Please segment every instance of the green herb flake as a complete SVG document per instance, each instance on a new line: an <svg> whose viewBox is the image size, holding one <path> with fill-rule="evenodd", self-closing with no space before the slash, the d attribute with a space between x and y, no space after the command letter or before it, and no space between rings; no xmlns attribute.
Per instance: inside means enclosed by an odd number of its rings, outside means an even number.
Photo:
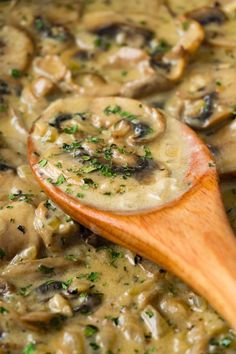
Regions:
<svg viewBox="0 0 236 354"><path fill-rule="evenodd" d="M151 310L147 310L146 312L145 310L145 314L150 318L151 318L155 315L154 314Z"/></svg>
<svg viewBox="0 0 236 354"><path fill-rule="evenodd" d="M61 162L57 162L55 166L61 169L62 167L62 163Z"/></svg>
<svg viewBox="0 0 236 354"><path fill-rule="evenodd" d="M11 200L15 201L15 200L27 202L28 203L32 201L32 197L34 197L34 194L30 193L24 193L20 192L18 193L10 194L8 195L8 199Z"/></svg>
<svg viewBox="0 0 236 354"><path fill-rule="evenodd" d="M23 350L23 354L34 354L36 349L36 347L35 343L31 342L32 343L27 344Z"/></svg>
<svg viewBox="0 0 236 354"><path fill-rule="evenodd" d="M98 137L94 136L95 137L88 137L86 140L86 141L94 143L98 143L101 142L102 139Z"/></svg>
<svg viewBox="0 0 236 354"><path fill-rule="evenodd" d="M70 255L66 255L64 258L67 260L74 262L76 262L80 259L75 256L76 255L71 254Z"/></svg>
<svg viewBox="0 0 236 354"><path fill-rule="evenodd" d="M113 107L111 107L110 105L106 107L103 112L104 112L104 114L108 116L112 114L114 114L118 115L123 118L125 118L131 121L137 119L138 117L137 115L130 113L132 112L124 111L122 110L121 106L117 105L116 105Z"/></svg>
<svg viewBox="0 0 236 354"><path fill-rule="evenodd" d="M48 161L49 160L43 159L39 161L38 165L41 167L45 167L47 165Z"/></svg>
<svg viewBox="0 0 236 354"><path fill-rule="evenodd" d="M44 27L44 23L42 19L39 17L37 18L36 18L34 22L35 28L37 31L41 31Z"/></svg>
<svg viewBox="0 0 236 354"><path fill-rule="evenodd" d="M92 282L93 282L97 281L99 277L99 273L97 272L91 272L87 277L88 280Z"/></svg>
<svg viewBox="0 0 236 354"><path fill-rule="evenodd" d="M4 307L0 306L0 314L4 314L9 312L8 309L7 309Z"/></svg>
<svg viewBox="0 0 236 354"><path fill-rule="evenodd" d="M67 290L70 285L72 284L73 280L73 278L69 278L69 279L63 282L62 283L62 288L65 290Z"/></svg>
<svg viewBox="0 0 236 354"><path fill-rule="evenodd" d="M96 350L100 349L100 346L95 342L91 342L90 344L89 342L90 347L94 350Z"/></svg>
<svg viewBox="0 0 236 354"><path fill-rule="evenodd" d="M10 73L13 78L17 79L22 77L22 71L18 70L20 69L13 68Z"/></svg>
<svg viewBox="0 0 236 354"><path fill-rule="evenodd" d="M144 151L145 153L144 158L147 159L152 159L153 158L152 155L150 148L146 146L144 146Z"/></svg>
<svg viewBox="0 0 236 354"><path fill-rule="evenodd" d="M56 182L55 181L55 185L59 186L63 184L65 181L66 183L66 179L62 173L61 175L59 175Z"/></svg>
<svg viewBox="0 0 236 354"><path fill-rule="evenodd" d="M43 274L53 274L54 272L54 268L52 267L48 267L42 264L41 263L38 267L38 271L39 271Z"/></svg>
<svg viewBox="0 0 236 354"><path fill-rule="evenodd" d="M72 125L74 126L64 128L64 132L67 134L75 134L78 130L78 125Z"/></svg>
<svg viewBox="0 0 236 354"><path fill-rule="evenodd" d="M78 193L77 192L76 197L81 199L85 197L85 194L83 193Z"/></svg>
<svg viewBox="0 0 236 354"><path fill-rule="evenodd" d="M98 328L95 326L91 325L87 325L84 330L84 335L87 337L91 337L98 332Z"/></svg>
<svg viewBox="0 0 236 354"><path fill-rule="evenodd" d="M86 173L90 173L96 170L98 170L98 166L94 165L88 165L90 166L85 166L80 169L82 171L80 172Z"/></svg>
<svg viewBox="0 0 236 354"><path fill-rule="evenodd" d="M22 297L26 297L30 294L31 290L32 284L27 285L29 286L22 287L19 289L18 294L19 295L24 296Z"/></svg>

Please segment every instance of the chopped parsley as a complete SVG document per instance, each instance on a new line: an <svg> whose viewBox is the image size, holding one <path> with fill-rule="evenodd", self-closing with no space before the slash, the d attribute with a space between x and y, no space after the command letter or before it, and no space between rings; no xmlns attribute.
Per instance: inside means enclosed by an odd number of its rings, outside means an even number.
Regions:
<svg viewBox="0 0 236 354"><path fill-rule="evenodd" d="M81 193L77 193L76 197L77 195L77 198L79 198L81 199L85 197L85 194Z"/></svg>
<svg viewBox="0 0 236 354"><path fill-rule="evenodd" d="M89 342L90 347L94 350L96 350L100 349L100 346L95 342L91 342L90 344Z"/></svg>
<svg viewBox="0 0 236 354"><path fill-rule="evenodd" d="M65 152L72 152L81 147L81 143L77 141L72 142L71 144L63 143L63 146L62 147Z"/></svg>
<svg viewBox="0 0 236 354"><path fill-rule="evenodd" d="M11 76L16 79L23 77L22 76L22 71L18 70L20 69L13 68L11 71Z"/></svg>
<svg viewBox="0 0 236 354"><path fill-rule="evenodd" d="M145 146L144 147L145 154L144 157L146 159L152 159L152 157L153 159L152 154L149 147Z"/></svg>
<svg viewBox="0 0 236 354"><path fill-rule="evenodd" d="M61 169L62 167L62 163L61 162L57 162L55 166Z"/></svg>
<svg viewBox="0 0 236 354"><path fill-rule="evenodd" d="M42 264L41 263L38 267L38 271L39 271L43 274L49 274L49 275L54 273L54 268L52 267L48 267Z"/></svg>
<svg viewBox="0 0 236 354"><path fill-rule="evenodd" d="M48 161L47 159L43 159L39 161L38 164L40 167L43 167L47 165Z"/></svg>
<svg viewBox="0 0 236 354"><path fill-rule="evenodd" d="M98 332L98 328L95 326L91 325L87 325L84 330L84 335L87 337L91 337Z"/></svg>
<svg viewBox="0 0 236 354"><path fill-rule="evenodd" d="M30 294L31 290L32 284L27 285L29 286L22 287L19 289L18 294L19 295L24 296L22 297L26 297Z"/></svg>
<svg viewBox="0 0 236 354"><path fill-rule="evenodd" d="M32 197L34 197L34 194L28 193L22 193L22 191L17 192L19 193L10 194L8 195L8 199L14 201L18 200L19 201L23 201L28 203L32 201Z"/></svg>
<svg viewBox="0 0 236 354"><path fill-rule="evenodd" d="M99 279L100 273L96 272L90 272L92 273L85 274L81 274L78 276L76 277L79 279L86 279L92 282L96 282Z"/></svg>
<svg viewBox="0 0 236 354"><path fill-rule="evenodd" d="M151 310L147 310L146 312L145 310L145 314L150 318L151 318L155 315L154 314Z"/></svg>
<svg viewBox="0 0 236 354"><path fill-rule="evenodd" d="M67 290L70 285L72 284L73 280L73 278L69 278L68 280L62 282L62 288L65 290Z"/></svg>
<svg viewBox="0 0 236 354"><path fill-rule="evenodd" d="M36 349L36 347L35 343L31 342L32 343L27 344L23 350L23 354L34 354Z"/></svg>
<svg viewBox="0 0 236 354"><path fill-rule="evenodd" d="M72 254L68 254L70 255L67 255L64 257L65 259L73 262L77 262L79 258L78 258L74 255Z"/></svg>
<svg viewBox="0 0 236 354"><path fill-rule="evenodd" d="M116 114L123 118L125 118L132 121L133 120L137 119L138 117L137 115L133 114L130 112L122 110L121 106L117 105L116 105L113 107L109 105L104 109L104 113L108 116L112 114Z"/></svg>
<svg viewBox="0 0 236 354"><path fill-rule="evenodd" d="M0 306L0 314L4 314L9 312L8 309L7 309L4 307Z"/></svg>
<svg viewBox="0 0 236 354"><path fill-rule="evenodd" d="M59 175L56 182L55 181L55 185L59 186L63 184L65 181L66 183L66 179L62 173L61 175Z"/></svg>
<svg viewBox="0 0 236 354"><path fill-rule="evenodd" d="M67 134L75 134L78 130L78 125L72 125L74 126L64 128L64 132Z"/></svg>
<svg viewBox="0 0 236 354"><path fill-rule="evenodd" d="M94 43L95 47L99 48L100 49L105 51L109 49L111 44L106 38L102 37L99 37L99 36L95 38Z"/></svg>

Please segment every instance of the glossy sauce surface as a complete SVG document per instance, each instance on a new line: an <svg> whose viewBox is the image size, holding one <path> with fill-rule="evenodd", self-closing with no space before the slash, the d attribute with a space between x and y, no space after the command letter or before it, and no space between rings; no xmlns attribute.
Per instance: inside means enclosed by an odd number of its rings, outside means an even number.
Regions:
<svg viewBox="0 0 236 354"><path fill-rule="evenodd" d="M43 153L41 165L45 168L51 164L56 168L56 176L48 176L56 182L61 173L61 164L73 164L73 151L63 152L63 159L49 156L62 146L67 147L81 139L78 127L86 123L78 117L62 120L61 130L54 126L59 113L73 113L73 107L81 102L99 102L99 96L104 99L99 116L116 124L124 111L137 116L136 108L114 100L113 95L136 99L145 107L161 108L166 126L173 129L176 118L190 125L206 140L213 152L221 177L231 177L221 184L226 210L236 231L236 185L234 179L236 169L235 148L235 59L236 7L234 1L213 2L209 0L192 0L146 1L142 0L118 1L90 0L86 1L58 0L28 1L0 1L0 243L0 353L23 354L137 354L234 354L236 350L235 332L218 316L205 300L192 291L189 287L164 269L147 261L127 250L110 243L74 222L46 197L32 175L26 157L26 141L33 123L39 116L56 109L49 119L54 125L44 127L39 135L40 139L46 134L47 138L40 148ZM150 157L147 144L154 160L168 165L166 158L156 147L164 136L160 134L153 141L130 145L133 154ZM103 183L96 171L91 171L75 180L87 179L76 193L84 194L84 201L91 201L94 185ZM168 152L175 162L181 163L175 154L184 145L182 140L173 138L172 145ZM131 141L140 129L134 126L141 122L133 120L118 127L130 129ZM83 154L86 167L90 167L90 154ZM87 150L98 143L83 141ZM122 178L122 184L130 183L130 176L126 180L118 174L117 179ZM114 192L108 182L104 193ZM154 133L149 128L147 136L138 138L149 138ZM149 118L145 121L141 123L147 123L154 129ZM95 132L91 132L91 137L100 138ZM83 113L80 105L75 113ZM133 168L137 161L128 161ZM144 174L150 188L148 175ZM107 200L112 196L102 195ZM119 160L116 154L116 168ZM89 125L85 129L95 129Z"/></svg>
<svg viewBox="0 0 236 354"><path fill-rule="evenodd" d="M92 99L75 97L57 101L47 108L35 125L32 137L35 151L32 152L38 156L37 167L40 175L45 181L58 187L67 194L76 198L81 202L91 205L97 208L122 212L143 210L158 207L181 196L190 186L191 182L187 175L189 169L191 152L194 148L182 131L182 125L174 119L166 119L164 113L154 108L149 107L135 100L113 97Z"/></svg>

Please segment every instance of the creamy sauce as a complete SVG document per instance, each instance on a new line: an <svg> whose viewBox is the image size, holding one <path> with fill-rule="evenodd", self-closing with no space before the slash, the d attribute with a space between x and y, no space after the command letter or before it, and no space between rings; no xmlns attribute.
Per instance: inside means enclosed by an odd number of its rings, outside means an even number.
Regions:
<svg viewBox="0 0 236 354"><path fill-rule="evenodd" d="M121 98L111 98L85 99L78 97L58 101L49 106L36 123L32 137L35 149L32 153L37 155L39 160L37 168L45 181L58 187L67 194L77 198L83 203L89 204L102 209L122 211L133 211L157 207L182 195L189 187L190 183L185 176L189 165L191 148L187 139L181 131L181 125L174 119L166 119L162 112L144 105L139 101Z"/></svg>
<svg viewBox="0 0 236 354"><path fill-rule="evenodd" d="M32 175L26 156L26 141L34 120L43 114L46 124L37 126L37 147L40 151L41 167L55 183L62 172L77 185L81 202L90 203L95 192L101 205L114 210L118 196L121 208L128 208L126 190L124 194L106 195L101 194L103 182L104 193L116 193L118 184L136 185L140 189L143 183L149 192L154 178L170 182L170 186L179 186L174 192L164 187L163 201L169 200L185 186L177 185L186 171L183 165L178 176L178 167L186 153L184 141L176 134L166 152L165 135L172 129L176 132L177 123L173 119L184 121L196 130L211 147L221 176L231 176L231 181L223 182L222 191L226 210L232 225L236 231L236 186L233 176L236 170L235 139L235 102L236 9L235 1L181 0L158 1L130 0L90 0L84 1L64 0L44 1L14 0L0 2L0 249L0 353L23 354L201 354L234 354L236 350L235 332L214 311L203 298L194 293L187 285L162 268L147 261L127 250L110 243L79 225L61 211L42 191ZM134 128L137 121L119 123L115 130L131 132L121 139L123 145L131 141L132 159L126 160L132 168L137 166L137 156L152 155L151 160L163 165L165 176L157 168L153 174L133 175L124 180L122 174L109 178L94 171L79 177L67 170L67 166L79 168L72 152L61 152L60 146L70 146L74 141L81 140L77 125L90 132L91 137L99 137L96 125L112 120L116 123L123 108L151 128L146 136L138 138L151 140L134 145L132 140L142 126ZM103 96L103 103L93 111L100 114L92 125L75 117L63 121L61 131L48 123L54 123L59 113L81 113L82 100L87 111L88 102L99 102L98 96ZM127 97L136 98L145 107L159 107L164 118L164 130L151 119L152 115L144 115L141 107L133 107ZM130 207L139 207L145 202L134 198ZM115 167L128 155L115 155ZM105 142L109 144L113 127L109 126ZM124 101L114 102L113 95L126 97ZM84 142L86 149L92 152L91 142ZM81 189L81 178L90 183ZM93 190L89 179L99 186ZM59 157L49 155L60 151ZM72 188L62 183L59 187Z"/></svg>

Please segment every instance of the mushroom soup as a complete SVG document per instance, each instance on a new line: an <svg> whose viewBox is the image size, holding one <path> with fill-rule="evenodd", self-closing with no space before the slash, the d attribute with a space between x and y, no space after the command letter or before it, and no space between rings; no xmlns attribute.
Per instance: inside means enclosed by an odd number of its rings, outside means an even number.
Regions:
<svg viewBox="0 0 236 354"><path fill-rule="evenodd" d="M44 193L32 175L26 156L26 143L29 132L35 122L34 136L39 169L51 183L73 195L81 202L109 209L129 211L157 206L178 196L189 187L186 177L189 154L188 145L179 129L178 119L193 128L206 142L212 151L222 180L222 189L226 210L232 225L236 230L235 135L235 103L236 8L235 1L183 0L80 0L1 0L0 6L0 264L0 353L30 354L232 354L236 352L236 334L207 302L181 281L164 269L125 249L111 243L80 225L62 212ZM161 199L150 200L150 194ZM160 189L152 191L156 182Z"/></svg>

